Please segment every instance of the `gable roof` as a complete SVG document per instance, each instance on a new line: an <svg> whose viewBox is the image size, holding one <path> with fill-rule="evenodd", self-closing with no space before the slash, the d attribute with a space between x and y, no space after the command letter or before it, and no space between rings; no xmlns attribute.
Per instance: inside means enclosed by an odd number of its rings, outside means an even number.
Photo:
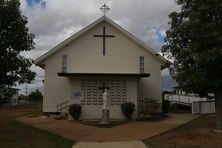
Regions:
<svg viewBox="0 0 222 148"><path fill-rule="evenodd" d="M41 62L59 50L77 38L83 34L90 30L94 27L100 23L104 21L106 22L119 31L124 34L128 37L134 41L149 52L151 54L157 58L159 60L165 65L166 64L170 62L162 56L161 55L146 44L140 40L132 34L113 21L107 17L105 16L104 16L100 18L86 27L81 30L70 37L66 39L62 42L35 60L34 63L39 66L42 64Z"/></svg>

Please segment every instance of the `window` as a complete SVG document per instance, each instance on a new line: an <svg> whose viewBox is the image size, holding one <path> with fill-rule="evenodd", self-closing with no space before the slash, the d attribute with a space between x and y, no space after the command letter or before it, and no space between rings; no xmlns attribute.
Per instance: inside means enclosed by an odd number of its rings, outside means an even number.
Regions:
<svg viewBox="0 0 222 148"><path fill-rule="evenodd" d="M63 73L67 72L67 59L68 55L63 55L62 58L62 71Z"/></svg>
<svg viewBox="0 0 222 148"><path fill-rule="evenodd" d="M145 73L145 69L144 60L144 56L140 56L140 73Z"/></svg>

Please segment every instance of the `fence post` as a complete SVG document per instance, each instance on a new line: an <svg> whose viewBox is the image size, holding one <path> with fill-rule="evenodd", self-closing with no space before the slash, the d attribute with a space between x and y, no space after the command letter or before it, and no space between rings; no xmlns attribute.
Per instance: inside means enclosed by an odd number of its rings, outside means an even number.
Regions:
<svg viewBox="0 0 222 148"><path fill-rule="evenodd" d="M199 109L200 115L202 111L200 110L202 110L201 107L201 102L199 102Z"/></svg>
<svg viewBox="0 0 222 148"><path fill-rule="evenodd" d="M212 102L210 102L210 113L212 113L212 111L211 106Z"/></svg>

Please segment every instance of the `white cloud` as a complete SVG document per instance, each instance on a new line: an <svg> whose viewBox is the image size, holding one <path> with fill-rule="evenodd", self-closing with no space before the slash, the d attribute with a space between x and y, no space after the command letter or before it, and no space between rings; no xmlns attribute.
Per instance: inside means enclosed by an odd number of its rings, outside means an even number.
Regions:
<svg viewBox="0 0 222 148"><path fill-rule="evenodd" d="M160 34L164 36L165 35L165 31L169 28L168 23L168 16L170 12L175 11L179 9L174 0L123 0L119 1L115 0L70 0L44 0L46 3L44 9L41 5L41 3L35 5L29 8L25 0L21 0L21 8L23 15L27 16L28 20L28 25L30 32L36 35L35 41L36 43L35 48L33 51L26 53L21 53L27 57L35 59L55 46L66 38L88 25L103 15L99 9L105 1L111 9L107 14L107 16L119 24L145 42L154 49L159 52L162 44L159 40L156 32L154 28L158 29ZM37 77L44 75L43 71L38 68L34 68L38 75ZM40 82L35 82L34 86L40 86Z"/></svg>

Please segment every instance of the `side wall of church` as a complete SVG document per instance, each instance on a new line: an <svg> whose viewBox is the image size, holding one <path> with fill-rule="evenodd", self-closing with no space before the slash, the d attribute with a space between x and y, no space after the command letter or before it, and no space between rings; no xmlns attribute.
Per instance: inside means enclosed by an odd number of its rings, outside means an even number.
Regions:
<svg viewBox="0 0 222 148"><path fill-rule="evenodd" d="M61 71L61 59L60 54L59 53L49 58L51 59L46 61L45 70L44 92L43 105L43 112L57 112L57 110L56 106L61 103L69 99L70 94L70 90L69 81L67 78L63 77L58 77L57 73Z"/></svg>
<svg viewBox="0 0 222 148"><path fill-rule="evenodd" d="M155 99L159 101L157 102L161 102L162 100L162 89L161 72L161 68L157 66L155 67L154 65L150 65L149 69L150 77L140 79L139 84L140 91L139 94L140 100L147 99Z"/></svg>

